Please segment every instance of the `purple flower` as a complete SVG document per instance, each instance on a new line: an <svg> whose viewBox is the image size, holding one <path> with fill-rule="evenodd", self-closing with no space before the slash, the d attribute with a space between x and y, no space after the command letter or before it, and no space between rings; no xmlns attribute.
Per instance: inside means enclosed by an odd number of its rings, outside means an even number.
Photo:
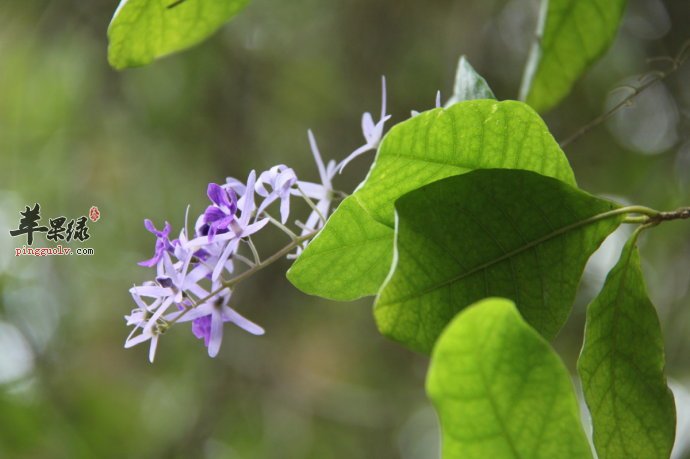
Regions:
<svg viewBox="0 0 690 459"><path fill-rule="evenodd" d="M189 310L185 315L180 318L179 322L183 322L192 321L192 331L197 338L204 340L204 344L208 349L208 353L210 357L215 357L219 352L223 336L223 324L226 322L231 322L248 332L255 335L264 335L264 329L258 325L248 320L228 306L231 295L230 289L225 289L207 302ZM220 283L214 282L213 290L220 288Z"/></svg>
<svg viewBox="0 0 690 459"><path fill-rule="evenodd" d="M208 275L210 270L206 265L199 263L190 269L191 257L191 252L188 250L186 259L173 263L169 255L166 254L163 258L162 269L159 270L156 280L159 285L170 290L174 296L174 302L178 303L182 302L184 292L188 292L200 297L206 295L206 291L197 284Z"/></svg>
<svg viewBox="0 0 690 459"><path fill-rule="evenodd" d="M251 170L245 187L240 187L237 182L232 185L234 189L244 189L244 193L236 202L236 214L229 224L228 230L222 233L218 233L212 238L203 234L197 221L197 237L186 243L187 250L197 252L201 249L210 255L203 263L208 266L213 262L212 273L212 281L218 280L223 270L228 268L232 257L237 251L241 240L255 233L264 227L270 220L263 219L250 223L255 214L256 208L254 198L254 192L256 181L256 172Z"/></svg>
<svg viewBox="0 0 690 459"><path fill-rule="evenodd" d="M234 253L238 250L240 240L255 233L264 227L270 221L266 219L257 220L250 224L251 219L255 212L254 191L256 180L256 175L255 171L251 171L247 180L246 189L244 194L238 201L238 206L240 214L232 223L230 227L231 231L216 236L215 241L220 242L228 241L227 245L218 259L212 274L212 280L214 281L218 279L226 263Z"/></svg>
<svg viewBox="0 0 690 459"><path fill-rule="evenodd" d="M207 191L207 195L214 205L209 206L204 213L204 222L208 227L208 234L210 242L216 234L226 232L234 220L237 209L237 198L233 189L226 189L219 185L214 183L209 183Z"/></svg>
<svg viewBox="0 0 690 459"><path fill-rule="evenodd" d="M374 123L372 115L368 112L364 113L362 117L362 130L365 140L365 144L355 150L338 165L338 172L341 173L347 164L357 157L366 152L376 150L382 140L385 122L392 117L386 113L386 84L385 77L382 77L382 98L381 113L379 121Z"/></svg>
<svg viewBox="0 0 690 459"><path fill-rule="evenodd" d="M208 348L210 341L210 335L212 319L212 315L208 315L192 320L192 332L196 338L204 340L204 345Z"/></svg>
<svg viewBox="0 0 690 459"><path fill-rule="evenodd" d="M156 236L155 251L154 256L150 259L138 263L140 266L149 267L155 266L161 259L166 251L172 248L171 244L168 238L171 231L171 225L167 222L165 222L164 230L160 231L156 229L151 220L146 219L143 224L147 230Z"/></svg>

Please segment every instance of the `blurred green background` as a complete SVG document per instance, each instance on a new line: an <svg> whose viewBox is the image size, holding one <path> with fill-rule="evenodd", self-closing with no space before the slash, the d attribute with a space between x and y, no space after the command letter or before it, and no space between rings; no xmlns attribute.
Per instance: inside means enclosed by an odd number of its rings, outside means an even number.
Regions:
<svg viewBox="0 0 690 459"><path fill-rule="evenodd" d="M4 235L0 239L0 458L384 458L423 459L438 457L439 436L435 417L423 389L427 360L378 336L371 313L371 299L345 304L308 297L295 289L283 278L289 262L278 263L241 286L232 305L268 330L264 337L256 338L228 325L219 358L209 359L201 342L181 326L162 338L155 365L148 364L146 346L123 350L127 330L122 317L134 306L126 289L152 275L135 263L151 256L154 239L142 226L143 218L171 222L179 231L188 203L196 214L206 207L206 183L287 162L304 180L318 177L307 145L306 128L314 129L324 157L341 159L362 142L359 124L362 111L379 112L381 74L388 77L389 109L397 123L408 117L410 110L431 108L437 88L449 97L458 56L464 52L502 100L516 95L536 15L537 1L385 0L256 0L232 22L203 45L140 69L115 72L106 63L106 29L116 1L25 1L0 3L0 220ZM634 103L566 149L581 186L589 191L664 210L690 204L690 63L637 98ZM625 95L624 84L634 84L650 69L666 69L670 63L649 58L675 55L690 36L690 7L687 0L631 0L622 28L612 49L546 119L556 138L561 140ZM690 457L690 223L677 221L648 232L641 242L651 295L658 308L667 342L667 370L676 390L682 425L674 458ZM14 248L25 241L8 236L25 205L40 202L43 218L84 215L93 204L101 209L101 221L90 224L93 257L14 257ZM597 291L622 242L621 232L614 234L590 264L572 317L555 344L571 370L580 350L585 306ZM336 186L350 191L365 175L370 158L355 161ZM277 238L264 238L261 249L267 253L283 244Z"/></svg>

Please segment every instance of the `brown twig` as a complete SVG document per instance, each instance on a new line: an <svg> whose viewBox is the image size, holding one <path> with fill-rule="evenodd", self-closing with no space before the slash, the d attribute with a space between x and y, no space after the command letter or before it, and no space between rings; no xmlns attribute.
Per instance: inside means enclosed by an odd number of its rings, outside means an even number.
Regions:
<svg viewBox="0 0 690 459"><path fill-rule="evenodd" d="M650 75L654 75L649 81L637 87L625 86L631 88L631 94L626 97L610 109L583 126L567 138L560 143L560 147L564 148L577 140L592 129L607 120L623 107L628 105L640 94L650 87L657 83L662 81L672 74L677 71L690 56L690 39L683 46L675 58L666 57L660 58L653 58L653 60L670 60L671 66L667 71L653 71L646 74L643 78Z"/></svg>

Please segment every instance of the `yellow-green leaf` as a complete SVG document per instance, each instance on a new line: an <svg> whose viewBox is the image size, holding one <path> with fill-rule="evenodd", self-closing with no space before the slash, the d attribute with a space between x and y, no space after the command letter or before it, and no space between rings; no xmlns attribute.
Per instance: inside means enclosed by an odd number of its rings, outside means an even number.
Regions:
<svg viewBox="0 0 690 459"><path fill-rule="evenodd" d="M383 334L415 350L428 353L444 327L460 310L485 297L498 296L512 299L528 323L548 339L554 337L568 317L584 267L589 257L620 223L623 217L617 205L595 197L555 179L524 170L490 169L478 170L432 183L405 195L396 202L397 219L394 263L389 277L376 299L375 314L378 327Z"/></svg>
<svg viewBox="0 0 690 459"><path fill-rule="evenodd" d="M581 424L578 406L568 372L548 343L525 322L509 299L490 298L480 302L459 313L443 333L434 349L427 379L427 391L439 415L443 439L443 459L591 459L590 448Z"/></svg>
<svg viewBox="0 0 690 459"><path fill-rule="evenodd" d="M573 85L580 77L609 47L616 35L627 0L542 0L537 36L530 53L523 78L519 99L524 100L539 112L547 111L563 99L570 91Z"/></svg>
<svg viewBox="0 0 690 459"><path fill-rule="evenodd" d="M443 178L482 168L511 168L531 170L574 185L575 179L567 159L541 119L529 106L516 101L472 100L458 103L446 109L431 110L393 127L383 141L369 175L360 187L339 206L320 233L308 246L288 272L288 278L297 287L307 293L339 300L350 300L376 293L390 267L393 251L394 201L405 193Z"/></svg>
<svg viewBox="0 0 690 459"><path fill-rule="evenodd" d="M667 386L664 374L664 345L656 310L648 297L640 264L639 254L633 237L624 247L619 261L609 274L601 292L588 307L584 346L578 365L584 393L592 417L594 442L600 459L666 459L670 456L675 436L675 408L673 396Z"/></svg>
<svg viewBox="0 0 690 459"><path fill-rule="evenodd" d="M116 69L146 65L159 57L188 48L202 41L217 30L247 5L250 0L121 0L108 29L108 61Z"/></svg>

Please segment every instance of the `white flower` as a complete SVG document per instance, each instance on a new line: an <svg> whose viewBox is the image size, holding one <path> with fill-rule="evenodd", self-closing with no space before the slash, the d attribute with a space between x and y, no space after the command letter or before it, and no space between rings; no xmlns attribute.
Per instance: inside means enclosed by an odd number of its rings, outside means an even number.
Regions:
<svg viewBox="0 0 690 459"><path fill-rule="evenodd" d="M304 194L308 198L312 200L313 208L305 223L300 225L302 229L301 235L303 236L312 232L320 228L324 225L330 211L334 193L333 191L332 180L337 171L337 166L334 160L329 161L325 166L312 131L308 130L308 136L311 150L315 160L320 177L321 183L317 183L302 181L298 181L296 185L297 189L293 190L293 194L298 195ZM289 258L294 259L302 252L302 247L298 247L296 253L287 256Z"/></svg>
<svg viewBox="0 0 690 459"><path fill-rule="evenodd" d="M286 223L289 215L290 197L293 187L297 181L297 177L294 170L284 165L277 165L266 171L261 174L256 182L255 187L256 193L264 199L257 211L257 217L273 202L280 199L281 203L280 205L281 223ZM270 186L270 191L266 188Z"/></svg>
<svg viewBox="0 0 690 459"><path fill-rule="evenodd" d="M366 152L377 149L382 139L383 135L385 122L392 117L386 113L386 84L385 77L382 77L382 97L381 114L378 122L374 123L372 115L368 112L364 113L362 117L362 131L366 143L355 150L338 165L338 172L341 173L347 164L357 157Z"/></svg>
<svg viewBox="0 0 690 459"><path fill-rule="evenodd" d="M125 316L127 325L134 325L134 328L127 338L125 344L124 348L130 348L136 345L150 340L149 359L152 363L154 359L159 337L166 329L164 321L159 321L162 316L173 303L173 293L171 289L160 286L150 282L143 285L131 288L130 292L137 306L129 315ZM151 304L147 304L142 300L142 296L149 297L154 299ZM135 332L140 331L138 335Z"/></svg>

